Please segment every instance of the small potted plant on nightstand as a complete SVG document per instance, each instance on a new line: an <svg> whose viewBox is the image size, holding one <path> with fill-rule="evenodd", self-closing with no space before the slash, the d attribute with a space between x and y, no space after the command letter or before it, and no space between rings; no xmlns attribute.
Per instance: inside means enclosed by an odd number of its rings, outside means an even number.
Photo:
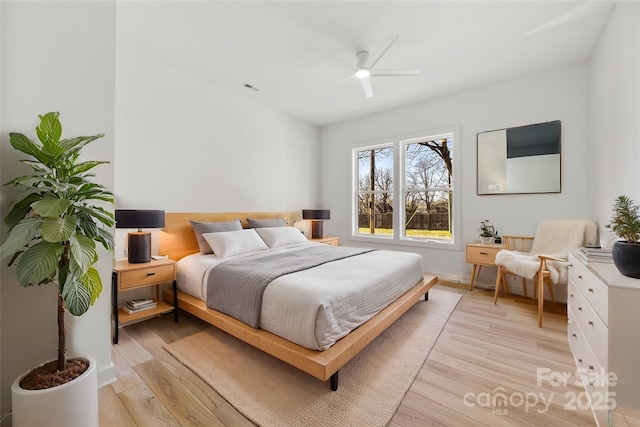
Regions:
<svg viewBox="0 0 640 427"><path fill-rule="evenodd" d="M77 317L84 314L99 296L102 290L101 278L94 265L98 260L97 243L112 253L114 244L111 229L115 223L113 214L100 204L113 204L113 194L103 186L91 181L93 168L107 161L79 161L82 148L103 135L85 136L61 139L62 129L57 111L40 116L36 132L39 141L34 142L21 133L10 133L10 146L29 157L21 162L31 168L31 174L16 178L6 184L18 187L23 191L9 209L5 222L9 229L9 235L0 248L0 260L10 257L9 265L17 265L16 278L22 286L53 284L57 289L57 314L58 342L58 358L34 369L17 379L11 387L12 397L13 426L55 425L88 427L98 425L98 398L96 362L90 358L66 359L65 324L65 311Z"/></svg>
<svg viewBox="0 0 640 427"><path fill-rule="evenodd" d="M633 278L640 279L640 219L639 212L640 206L634 205L634 201L626 196L622 195L615 199L613 210L614 213L609 224L605 226L612 230L621 240L614 243L612 251L612 256L614 263L621 274Z"/></svg>
<svg viewBox="0 0 640 427"><path fill-rule="evenodd" d="M489 220L482 220L481 224L479 229L480 233L479 237L482 244L489 244L493 243L494 237L494 227L489 224Z"/></svg>

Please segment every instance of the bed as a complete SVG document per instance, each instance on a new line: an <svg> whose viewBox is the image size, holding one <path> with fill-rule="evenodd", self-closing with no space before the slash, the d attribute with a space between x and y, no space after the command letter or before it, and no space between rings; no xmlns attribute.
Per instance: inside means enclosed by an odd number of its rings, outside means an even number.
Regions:
<svg viewBox="0 0 640 427"><path fill-rule="evenodd" d="M328 245L298 241L294 244L276 245L273 237L287 230L257 228L268 231L262 238L267 244L266 250L237 254L230 248L228 239L258 234L251 230L204 234L223 260L215 255L203 255L191 221L223 223L241 219L244 228L248 227L246 218L265 220L283 218L285 222L292 222L297 214L284 212L269 213L167 213L159 251L178 262L178 286L177 299L179 307L251 345L274 356L323 381L329 380L333 391L337 390L339 369L413 305L424 296L426 301L429 289L438 281L435 276L422 274L422 259L414 254L386 251L366 251L291 273L276 276L265 289L261 305L262 309L257 326L224 313L225 303L219 309L207 308L207 289L214 289L220 277L210 280L212 276L235 263L260 262L259 258L276 257L289 257L293 254L317 251L328 252ZM306 307L297 314L291 314L298 302L288 302L284 299L291 295L292 300L299 301L298 289L308 284L330 282L338 293L352 285L350 276L360 269L360 281L364 267L369 275L366 282L372 288L323 298L333 298L332 302L320 301L320 306L329 306L329 316L314 308L317 301L299 303ZM167 300L173 301L173 293L169 290L164 295ZM392 272L392 266L405 264L403 268ZM340 311L347 313L346 319L334 322L334 318L343 319ZM332 303L346 301L342 309ZM419 258L419 271L416 272L415 257ZM363 312L353 312L358 307L365 307ZM377 294L386 294L385 298L377 300ZM340 248L345 252L356 251L349 248ZM310 318L305 322L302 317Z"/></svg>

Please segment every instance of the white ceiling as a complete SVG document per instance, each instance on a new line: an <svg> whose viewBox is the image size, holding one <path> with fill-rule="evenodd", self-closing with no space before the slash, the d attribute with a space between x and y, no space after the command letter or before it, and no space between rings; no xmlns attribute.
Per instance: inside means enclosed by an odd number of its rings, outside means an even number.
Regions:
<svg viewBox="0 0 640 427"><path fill-rule="evenodd" d="M118 5L118 45L175 67L225 89L320 126L571 63L589 58L615 3L610 1L265 1L121 1ZM386 69L421 69L421 75L410 77L371 77L374 97L367 99L354 76L336 81L352 71L347 63L355 64L357 51L374 51L392 31L400 36L375 67ZM242 86L246 82L261 90L256 92Z"/></svg>

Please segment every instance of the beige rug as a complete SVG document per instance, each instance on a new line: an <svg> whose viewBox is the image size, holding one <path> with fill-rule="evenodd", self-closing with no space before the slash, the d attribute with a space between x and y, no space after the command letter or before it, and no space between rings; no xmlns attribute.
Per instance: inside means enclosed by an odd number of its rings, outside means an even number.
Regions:
<svg viewBox="0 0 640 427"><path fill-rule="evenodd" d="M460 298L459 294L436 289L431 289L428 303L423 300L417 303L397 321L340 370L338 391L332 393L328 382L321 381L212 327L166 346L167 350L202 378L242 414L260 426L383 426L387 425L419 371Z"/></svg>

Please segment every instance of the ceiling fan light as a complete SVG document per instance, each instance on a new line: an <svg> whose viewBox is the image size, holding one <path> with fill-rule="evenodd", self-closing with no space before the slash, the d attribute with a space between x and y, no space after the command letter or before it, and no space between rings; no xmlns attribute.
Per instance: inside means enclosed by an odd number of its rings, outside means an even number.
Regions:
<svg viewBox="0 0 640 427"><path fill-rule="evenodd" d="M364 68L360 68L355 72L355 76L360 79L362 79L366 78L370 76L370 72L369 70Z"/></svg>

